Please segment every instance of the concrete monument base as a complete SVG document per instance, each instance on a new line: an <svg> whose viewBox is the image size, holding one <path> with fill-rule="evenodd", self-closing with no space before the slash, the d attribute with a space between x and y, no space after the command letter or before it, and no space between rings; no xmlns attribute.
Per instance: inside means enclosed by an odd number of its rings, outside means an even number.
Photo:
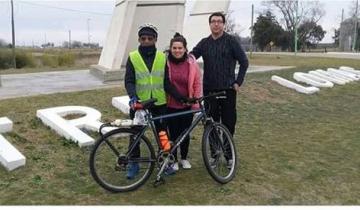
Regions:
<svg viewBox="0 0 360 210"><path fill-rule="evenodd" d="M90 68L90 73L105 83L106 82L123 80L125 75L125 67L123 67L120 69L109 69L104 67L100 65L91 65Z"/></svg>

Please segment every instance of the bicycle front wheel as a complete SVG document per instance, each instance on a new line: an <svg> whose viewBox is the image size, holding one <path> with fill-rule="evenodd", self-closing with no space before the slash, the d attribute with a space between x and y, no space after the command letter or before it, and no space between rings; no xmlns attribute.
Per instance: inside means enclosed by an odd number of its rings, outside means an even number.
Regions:
<svg viewBox="0 0 360 210"><path fill-rule="evenodd" d="M228 130L223 124L217 123L212 123L207 125L204 132L202 142L202 153L204 162L207 170L214 180L222 184L225 184L229 182L234 178L236 170L237 162L236 151L235 146L233 142L232 136Z"/></svg>
<svg viewBox="0 0 360 210"><path fill-rule="evenodd" d="M122 192L131 191L136 189L145 183L150 176L154 168L155 162L155 152L149 140L144 136L141 137L139 142L135 142L134 140L137 134L135 130L127 128L121 128L111 131L106 134L96 142L90 156L90 172L96 182L105 189L112 192ZM129 151L130 147L133 150Z"/></svg>

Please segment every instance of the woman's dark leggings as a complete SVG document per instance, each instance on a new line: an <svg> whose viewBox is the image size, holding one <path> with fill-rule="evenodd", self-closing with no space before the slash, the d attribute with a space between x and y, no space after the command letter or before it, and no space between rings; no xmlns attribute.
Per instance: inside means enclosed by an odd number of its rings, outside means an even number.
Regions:
<svg viewBox="0 0 360 210"><path fill-rule="evenodd" d="M193 118L193 114L191 113L189 114L180 116L172 118L169 118L167 121L169 130L170 138L171 141L175 141L182 133L184 131L189 128L192 122ZM181 159L187 159L190 141L190 136L188 135L180 145L180 149ZM168 114L191 110L190 109L190 108L181 109L177 109L171 108L168 107ZM175 150L173 154L174 154L176 160L177 162L177 150Z"/></svg>

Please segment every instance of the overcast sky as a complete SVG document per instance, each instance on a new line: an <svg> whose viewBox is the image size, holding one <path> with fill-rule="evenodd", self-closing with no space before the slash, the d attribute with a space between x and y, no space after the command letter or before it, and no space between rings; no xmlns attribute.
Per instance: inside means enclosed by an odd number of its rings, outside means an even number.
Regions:
<svg viewBox="0 0 360 210"><path fill-rule="evenodd" d="M88 42L88 25L89 27L90 41L93 42L103 43L109 26L115 2L115 0L92 1L86 0L78 1L66 0L68 1L44 0L14 0L14 8L16 28L16 41L17 45L40 45L45 42L53 42L57 45L61 45L62 42L68 40L69 29L71 33L72 40L76 40L84 42ZM329 1L321 0L327 13L320 22L322 26L327 32L323 42L333 42L332 37L334 33L333 30L339 26L341 19L341 10L345 9L345 18L349 17L349 10L352 0L336 1ZM255 19L264 8L261 4L261 0L232 0L229 9L233 11L232 15L239 26L241 36L248 36L251 23L251 4L255 5ZM11 38L10 11L10 0L0 0L0 38L10 42ZM186 10L188 14L194 2L188 0Z"/></svg>

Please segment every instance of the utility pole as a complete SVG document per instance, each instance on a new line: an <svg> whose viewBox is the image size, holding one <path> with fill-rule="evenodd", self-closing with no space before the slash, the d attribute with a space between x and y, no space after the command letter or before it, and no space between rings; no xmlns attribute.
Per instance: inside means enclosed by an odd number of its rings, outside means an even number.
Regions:
<svg viewBox="0 0 360 210"><path fill-rule="evenodd" d="M252 58L253 46L253 26L254 10L254 6L252 3L252 8L251 23L251 29L250 44L250 58Z"/></svg>
<svg viewBox="0 0 360 210"><path fill-rule="evenodd" d="M342 13L341 22L342 23L344 19L344 9L342 9Z"/></svg>
<svg viewBox="0 0 360 210"><path fill-rule="evenodd" d="M355 25L354 34L353 44L352 51L354 52L356 51L357 35L358 19L358 7L359 5L358 0L356 2L356 9L354 19L355 22L354 27Z"/></svg>
<svg viewBox="0 0 360 210"><path fill-rule="evenodd" d="M294 42L295 47L294 45L295 57L297 54L297 49L298 45L297 47L298 37L298 2L299 4L298 0L296 0L295 5L296 9L295 7L296 14L295 21L295 35L294 39L295 43Z"/></svg>
<svg viewBox="0 0 360 210"><path fill-rule="evenodd" d="M16 47L15 40L15 33L14 18L13 2L13 0L11 0L11 17L12 33L12 46L13 62L13 68L16 69L16 60L15 45Z"/></svg>
<svg viewBox="0 0 360 210"><path fill-rule="evenodd" d="M69 32L69 39L68 48L71 49L71 30L67 31Z"/></svg>
<svg viewBox="0 0 360 210"><path fill-rule="evenodd" d="M90 49L90 23L89 23L91 19L89 17L87 20L87 24L88 38L88 46Z"/></svg>

